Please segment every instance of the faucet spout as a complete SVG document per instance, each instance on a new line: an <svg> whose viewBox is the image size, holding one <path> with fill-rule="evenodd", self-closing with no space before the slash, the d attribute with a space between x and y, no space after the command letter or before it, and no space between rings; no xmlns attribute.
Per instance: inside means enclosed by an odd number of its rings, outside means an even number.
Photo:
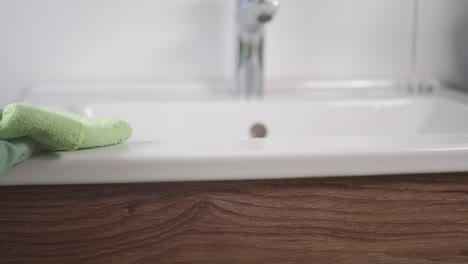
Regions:
<svg viewBox="0 0 468 264"><path fill-rule="evenodd" d="M264 40L265 36L264 29L265 24L271 21L275 15L280 5L279 0L238 0L237 11L238 43L235 91L236 95L242 98L259 98L263 95L264 72L264 63L263 58Z"/></svg>

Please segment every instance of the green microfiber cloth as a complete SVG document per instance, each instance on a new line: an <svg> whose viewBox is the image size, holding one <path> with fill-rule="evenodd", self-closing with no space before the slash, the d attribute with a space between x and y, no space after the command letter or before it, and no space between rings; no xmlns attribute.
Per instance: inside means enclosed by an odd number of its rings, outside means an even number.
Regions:
<svg viewBox="0 0 468 264"><path fill-rule="evenodd" d="M31 105L29 104L16 103L6 106L0 114L0 139L8 140L17 138L26 137L32 139L42 151L71 151L81 149L100 147L118 144L127 140L132 135L132 129L129 124L121 120L106 118L93 118L71 113L56 109Z"/></svg>

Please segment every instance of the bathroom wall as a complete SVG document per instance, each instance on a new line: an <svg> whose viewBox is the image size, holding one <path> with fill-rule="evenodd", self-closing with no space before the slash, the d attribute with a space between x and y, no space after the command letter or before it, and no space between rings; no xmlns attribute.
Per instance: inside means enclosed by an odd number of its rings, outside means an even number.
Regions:
<svg viewBox="0 0 468 264"><path fill-rule="evenodd" d="M413 29L414 2L408 0L284 0L284 4L281 11L269 30L269 40L267 50L267 65L268 75L270 79L298 78L302 79L321 78L368 78L391 77L406 77L410 68L411 60Z"/></svg>
<svg viewBox="0 0 468 264"><path fill-rule="evenodd" d="M36 84L66 81L116 81L137 81L169 79L183 79L187 80L200 79L223 78L229 73L227 54L232 36L230 26L232 13L231 6L220 0L33 0L0 0L0 84L3 103L14 99L17 92Z"/></svg>
<svg viewBox="0 0 468 264"><path fill-rule="evenodd" d="M4 0L0 1L0 105L15 100L17 94L36 84L79 81L118 82L176 80L191 81L229 80L234 70L234 0ZM283 5L278 16L268 29L266 64L268 78L275 80L292 79L369 78L390 77L405 78L411 72L414 8L414 0L283 0ZM442 20L451 20L450 7L445 7L444 2L467 0L421 0L433 3L437 8L423 7L424 12L428 12ZM419 55L425 58L431 49L444 50L449 47L443 44L422 51ZM446 70L450 75L455 68L445 68L453 59L443 57L449 62L441 66L440 71ZM427 29L421 38L433 38L431 30ZM448 8L445 16L437 13L439 9ZM442 35L445 31L442 26L438 30ZM421 67L426 72L432 72L427 68ZM427 65L429 60L420 64Z"/></svg>
<svg viewBox="0 0 468 264"><path fill-rule="evenodd" d="M418 59L417 70L420 75L439 78L461 88L468 88L468 77L468 1L464 0L419 0L420 7L418 29Z"/></svg>

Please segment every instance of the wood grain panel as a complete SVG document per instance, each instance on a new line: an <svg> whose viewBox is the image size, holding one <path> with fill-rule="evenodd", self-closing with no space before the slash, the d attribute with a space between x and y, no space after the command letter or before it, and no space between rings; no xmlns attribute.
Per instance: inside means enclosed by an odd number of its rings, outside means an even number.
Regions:
<svg viewBox="0 0 468 264"><path fill-rule="evenodd" d="M192 263L365 263L468 263L468 174L448 174L444 175L423 175L287 180L230 182L141 184L125 185L15 187L0 187L0 263L175 263L179 264Z"/></svg>

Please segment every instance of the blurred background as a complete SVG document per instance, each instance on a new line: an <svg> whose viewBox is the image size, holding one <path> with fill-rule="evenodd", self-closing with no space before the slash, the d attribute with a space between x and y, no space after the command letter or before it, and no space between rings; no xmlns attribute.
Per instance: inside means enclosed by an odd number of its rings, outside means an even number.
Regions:
<svg viewBox="0 0 468 264"><path fill-rule="evenodd" d="M35 85L65 82L199 82L229 82L233 76L235 55L234 0L0 0L0 32L2 36L0 44L0 105L15 101ZM416 75L422 78L436 78L460 87L468 87L468 14L468 0L283 0L283 5L274 23L268 26L266 57L267 80L377 79L381 78L410 79Z"/></svg>

